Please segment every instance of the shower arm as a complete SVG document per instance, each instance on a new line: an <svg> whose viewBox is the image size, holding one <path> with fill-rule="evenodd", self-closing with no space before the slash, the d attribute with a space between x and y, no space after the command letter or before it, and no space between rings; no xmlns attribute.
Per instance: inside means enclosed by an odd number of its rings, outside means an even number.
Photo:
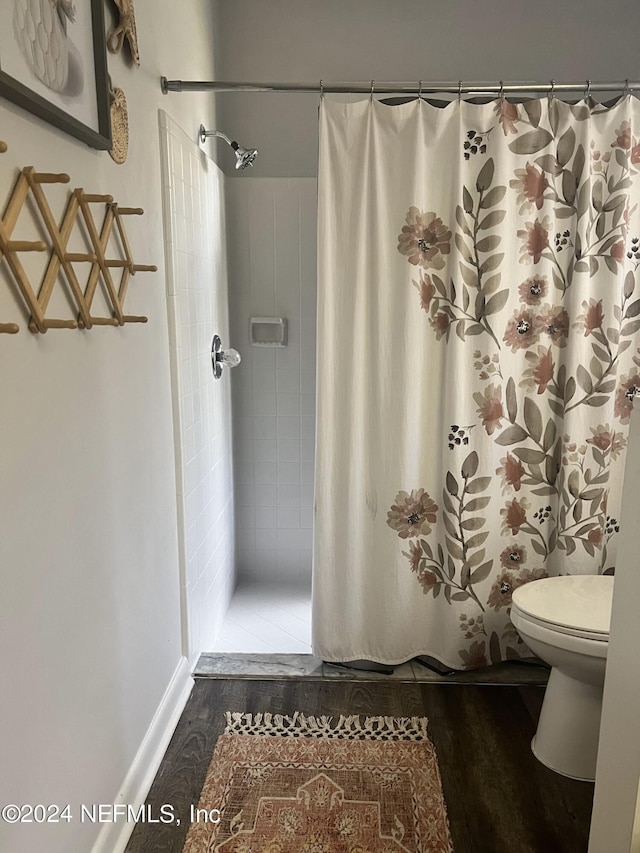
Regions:
<svg viewBox="0 0 640 853"><path fill-rule="evenodd" d="M226 134L222 132L217 130L213 130L209 131L205 129L204 125L200 125L199 133L200 141L203 142L208 138L213 137L220 137L226 141L231 147L237 146L238 144L231 140Z"/></svg>
<svg viewBox="0 0 640 853"><path fill-rule="evenodd" d="M252 166L254 161L258 154L257 149L248 149L240 146L238 142L229 138L226 134L218 130L207 131L202 123L199 128L198 135L200 142L205 142L208 137L219 137L225 140L230 147L234 150L236 157L236 169L243 169L248 166Z"/></svg>
<svg viewBox="0 0 640 853"><path fill-rule="evenodd" d="M401 94L414 95L444 93L463 95L524 95L539 94L582 93L587 96L593 92L628 93L640 89L640 82L621 81L601 82L586 81L574 83L539 82L521 83L487 83L477 82L465 84L461 81L455 82L366 82L314 83L301 83L198 81L169 80L165 76L160 77L162 93L207 91L218 92L274 92L322 94L336 93L341 94L375 94Z"/></svg>

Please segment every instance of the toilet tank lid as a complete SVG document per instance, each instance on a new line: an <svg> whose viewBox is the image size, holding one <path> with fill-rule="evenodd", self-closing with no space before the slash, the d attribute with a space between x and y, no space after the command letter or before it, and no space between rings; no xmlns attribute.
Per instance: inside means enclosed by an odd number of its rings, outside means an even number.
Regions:
<svg viewBox="0 0 640 853"><path fill-rule="evenodd" d="M520 587L513 592L512 600L521 612L549 623L570 628L605 634L609 634L614 577L610 576L575 575L549 578L533 581Z"/></svg>

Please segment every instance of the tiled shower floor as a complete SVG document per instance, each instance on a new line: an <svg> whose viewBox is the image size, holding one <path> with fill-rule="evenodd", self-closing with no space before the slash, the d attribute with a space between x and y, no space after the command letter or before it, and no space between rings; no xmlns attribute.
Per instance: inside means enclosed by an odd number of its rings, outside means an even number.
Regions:
<svg viewBox="0 0 640 853"><path fill-rule="evenodd" d="M263 654L311 654L311 585L299 585L251 582L241 582L234 594L227 615L211 652Z"/></svg>

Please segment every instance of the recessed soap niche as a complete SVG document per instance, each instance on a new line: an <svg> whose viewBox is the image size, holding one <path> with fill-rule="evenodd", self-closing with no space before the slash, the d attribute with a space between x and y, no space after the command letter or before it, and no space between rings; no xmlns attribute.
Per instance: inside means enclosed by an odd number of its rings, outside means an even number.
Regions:
<svg viewBox="0 0 640 853"><path fill-rule="evenodd" d="M287 319L279 317L251 317L249 324L249 335L251 346L274 347L285 347L287 344Z"/></svg>

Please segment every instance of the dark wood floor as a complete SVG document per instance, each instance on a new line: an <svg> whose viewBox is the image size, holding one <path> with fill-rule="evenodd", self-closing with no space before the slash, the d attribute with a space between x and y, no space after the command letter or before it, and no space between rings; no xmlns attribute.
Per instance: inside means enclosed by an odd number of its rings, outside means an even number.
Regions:
<svg viewBox="0 0 640 853"><path fill-rule="evenodd" d="M189 806L197 803L217 737L223 732L225 711L322 714L350 714L428 717L440 767L455 853L586 853L594 785L563 778L542 766L531 754L530 747L544 690L538 687L455 685L350 681L198 679L147 799L155 815L163 804L173 804L181 825L137 824L125 853L180 853L188 828Z"/></svg>

